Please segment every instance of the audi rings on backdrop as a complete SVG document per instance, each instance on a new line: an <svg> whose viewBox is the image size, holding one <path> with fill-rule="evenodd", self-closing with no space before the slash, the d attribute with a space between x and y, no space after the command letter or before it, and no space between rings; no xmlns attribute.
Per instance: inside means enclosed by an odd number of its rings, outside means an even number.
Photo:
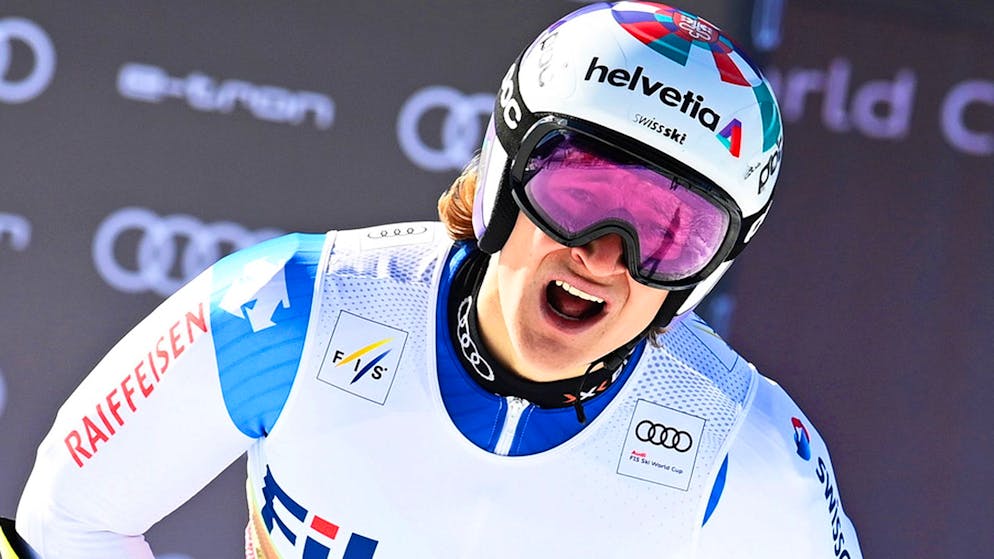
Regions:
<svg viewBox="0 0 994 559"><path fill-rule="evenodd" d="M0 102L15 104L30 101L42 93L50 83L54 75L56 63L56 53L51 39L41 27L29 20L17 17L0 18ZM33 58L30 71L23 78L14 78L7 75L13 64L14 49L11 44L16 40L23 43L30 49Z"/></svg>
<svg viewBox="0 0 994 559"><path fill-rule="evenodd" d="M109 285L121 291L132 293L151 291L163 296L168 296L222 257L231 252L283 234L279 229L265 229L250 231L235 222L204 223L193 216L179 214L160 216L145 208L129 207L118 210L109 216L100 224L94 238L92 247L94 263L98 272ZM122 264L118 257L120 239L129 234L138 234L134 264Z"/></svg>
<svg viewBox="0 0 994 559"><path fill-rule="evenodd" d="M4 245L8 245L16 251L23 251L27 249L30 244L32 231L31 223L23 216L8 213L0 212L0 249L3 249Z"/></svg>
<svg viewBox="0 0 994 559"><path fill-rule="evenodd" d="M693 439L690 433L647 420L642 420L636 427L636 437L641 441L665 448L675 450L682 453L689 451L693 445Z"/></svg>
<svg viewBox="0 0 994 559"><path fill-rule="evenodd" d="M481 145L486 124L494 104L494 95L487 93L465 94L448 86L429 86L416 91L405 103L398 116L397 127L398 138L401 149L410 160L423 169L431 171L445 171L462 168ZM425 115L434 110L444 111L441 128L440 147L436 147L424 141L419 128Z"/></svg>

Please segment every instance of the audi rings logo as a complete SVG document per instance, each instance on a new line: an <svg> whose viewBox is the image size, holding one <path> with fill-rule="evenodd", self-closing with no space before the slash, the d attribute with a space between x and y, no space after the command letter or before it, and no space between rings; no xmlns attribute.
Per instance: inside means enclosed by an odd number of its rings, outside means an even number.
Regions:
<svg viewBox="0 0 994 559"><path fill-rule="evenodd" d="M100 224L93 241L93 257L97 271L109 285L121 291L132 293L151 291L163 296L168 296L226 254L284 233L276 229L248 230L238 224L230 222L204 223L191 216L178 214L161 217L147 209L130 207L117 210ZM121 257L130 254L132 249L134 256L130 258Z"/></svg>
<svg viewBox="0 0 994 559"><path fill-rule="evenodd" d="M24 217L19 215L0 212L0 250L8 243L14 250L23 251L27 249L31 241L31 234L32 230L31 223Z"/></svg>
<svg viewBox="0 0 994 559"><path fill-rule="evenodd" d="M647 420L642 420L636 427L636 437L641 441L665 448L675 450L682 453L689 451L693 445L693 439L690 433Z"/></svg>
<svg viewBox="0 0 994 559"><path fill-rule="evenodd" d="M50 38L43 29L33 22L23 18L10 17L0 19L0 102L11 103L22 103L32 100L43 92L49 84L54 74L56 59L55 50ZM26 45L31 52L33 59L30 66L26 72L22 72L20 66L14 64L15 41Z"/></svg>
<svg viewBox="0 0 994 559"><path fill-rule="evenodd" d="M398 116L397 131L400 147L407 157L418 166L428 171L444 171L462 168L471 158L482 142L486 121L494 107L494 95L485 93L467 94L446 86L429 86L415 92L405 103ZM441 116L440 145L426 143L422 135L422 130L427 114L437 111Z"/></svg>

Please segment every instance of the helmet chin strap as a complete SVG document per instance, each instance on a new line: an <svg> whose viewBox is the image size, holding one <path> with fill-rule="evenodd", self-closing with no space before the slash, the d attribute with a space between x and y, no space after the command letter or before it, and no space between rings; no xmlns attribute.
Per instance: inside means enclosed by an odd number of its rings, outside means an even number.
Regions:
<svg viewBox="0 0 994 559"><path fill-rule="evenodd" d="M653 329L662 328L669 326L677 312L693 290L689 289L678 291L670 291L650 324L630 341L590 364L580 379L575 395L574 407L578 421L582 424L586 424L586 418L581 399L586 380L589 374L600 367L613 371L620 367L631 354L639 343L649 336Z"/></svg>
<svg viewBox="0 0 994 559"><path fill-rule="evenodd" d="M581 378L575 393L575 398L573 406L576 413L578 422L582 424L586 424L586 417L582 402L582 395L588 375L599 368L603 368L610 371L614 371L618 369L632 353L637 345L647 337L654 326L651 324L627 343L591 363L587 368Z"/></svg>
<svg viewBox="0 0 994 559"><path fill-rule="evenodd" d="M680 308L687 300L694 289L687 289L678 291L669 291L660 308L649 327L651 328L666 328L670 325Z"/></svg>

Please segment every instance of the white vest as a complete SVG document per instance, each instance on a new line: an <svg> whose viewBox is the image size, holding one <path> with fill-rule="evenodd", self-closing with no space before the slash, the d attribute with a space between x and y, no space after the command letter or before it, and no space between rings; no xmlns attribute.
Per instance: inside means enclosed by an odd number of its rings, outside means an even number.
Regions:
<svg viewBox="0 0 994 559"><path fill-rule="evenodd" d="M325 249L304 356L292 390L274 429L249 452L250 528L258 557L376 559L471 557L616 557L693 558L712 486L760 377L700 321L690 319L665 337L662 349L648 346L631 377L606 410L573 438L550 450L530 456L500 457L477 447L457 431L440 398L435 362L435 332L438 284L451 243L437 224L406 224L394 233L378 228L338 233Z"/></svg>

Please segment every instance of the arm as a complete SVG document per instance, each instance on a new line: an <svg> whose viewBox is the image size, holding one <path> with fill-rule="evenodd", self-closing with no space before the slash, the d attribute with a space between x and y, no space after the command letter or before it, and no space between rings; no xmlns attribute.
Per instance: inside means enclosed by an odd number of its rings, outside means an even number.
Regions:
<svg viewBox="0 0 994 559"><path fill-rule="evenodd" d="M843 510L839 486L825 443L810 421L779 386L765 378L760 378L754 399L748 407L748 415L729 451L726 469L713 512L702 529L701 558L736 556L738 550L746 549L769 558L858 559L862 557L853 524Z"/></svg>
<svg viewBox="0 0 994 559"><path fill-rule="evenodd" d="M17 511L18 531L45 559L106 557L152 559L143 532L194 495L271 428L291 387L308 321L321 236L292 235L227 257L172 296L121 340L94 369L62 407L51 430L42 443Z"/></svg>

